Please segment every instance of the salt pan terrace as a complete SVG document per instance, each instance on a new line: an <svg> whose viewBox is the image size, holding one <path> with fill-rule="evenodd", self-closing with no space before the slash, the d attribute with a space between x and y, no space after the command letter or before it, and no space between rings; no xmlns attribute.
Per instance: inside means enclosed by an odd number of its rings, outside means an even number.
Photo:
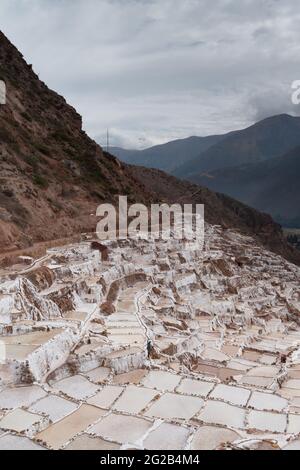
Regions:
<svg viewBox="0 0 300 470"><path fill-rule="evenodd" d="M206 226L205 250L200 250L196 242L131 240L106 243L106 248L88 239L73 245L52 249L40 260L21 259L18 265L1 271L0 288L1 379L0 386L0 449L207 449L300 449L300 381L299 268L258 246L252 239L217 226Z"/></svg>

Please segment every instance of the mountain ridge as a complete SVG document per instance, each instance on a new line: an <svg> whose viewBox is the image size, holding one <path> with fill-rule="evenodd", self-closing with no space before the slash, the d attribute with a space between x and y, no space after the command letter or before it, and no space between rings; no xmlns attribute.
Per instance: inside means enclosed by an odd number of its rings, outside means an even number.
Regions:
<svg viewBox="0 0 300 470"><path fill-rule="evenodd" d="M252 206L258 210L270 213L279 223L295 228L300 228L300 217L298 201L300 200L299 175L300 174L300 146L279 157L270 160L231 168L219 169L206 174L194 175L190 178L194 183L203 185L214 191L221 192Z"/></svg>
<svg viewBox="0 0 300 470"><path fill-rule="evenodd" d="M234 228L257 238L262 244L296 263L300 263L300 255L285 242L280 226L269 217L223 196L197 186L198 198L192 198L196 187L189 182L184 183L162 172L156 175L156 185L148 183L154 178L151 169L129 167L114 156L106 152L82 130L82 119L73 107L66 103L65 99L48 88L38 77L24 60L22 55L0 31L0 76L5 80L7 89L7 104L0 107L0 252L31 246L37 242L59 239L79 233L95 230L97 220L94 214L98 205L104 202L116 203L118 194L127 194L129 202L138 202L148 205L153 202L167 201L175 203L179 193L183 190L189 202L205 203L207 207L206 218L212 223ZM168 186L173 188L169 194L165 191Z"/></svg>
<svg viewBox="0 0 300 470"><path fill-rule="evenodd" d="M300 197L296 180L300 173L295 154L292 162L289 157L289 153L300 147L300 117L294 117L287 114L279 114L267 118L243 129L223 135L216 143L212 142L202 153L186 161L173 170L169 166L166 170L178 178L185 179L197 184L203 185L210 189L230 196L256 209L269 213L279 222L285 226L295 228L300 227L300 213L297 202ZM276 169L276 160L280 161L280 168ZM141 153L136 160L140 160L145 153ZM119 156L122 160L122 152L118 151ZM166 143L166 147L171 147L171 143ZM160 160L164 160L162 154ZM186 141L182 141L183 146Z"/></svg>
<svg viewBox="0 0 300 470"><path fill-rule="evenodd" d="M209 148L199 156L192 159L184 165L180 165L172 172L175 176L183 178L189 178L196 173L205 172L227 167L232 167L266 160L278 157L300 144L300 117L294 117L287 114L279 114L260 121L244 129L230 132L219 142Z"/></svg>
<svg viewBox="0 0 300 470"><path fill-rule="evenodd" d="M213 135L204 137L192 136L186 138L174 140L166 143L153 146L143 150L129 150L118 147L111 147L110 151L123 161L130 164L141 165L151 168L157 168L164 171L171 172L176 169L179 163L184 163L194 156L196 156L208 149L210 146L223 139L223 135Z"/></svg>

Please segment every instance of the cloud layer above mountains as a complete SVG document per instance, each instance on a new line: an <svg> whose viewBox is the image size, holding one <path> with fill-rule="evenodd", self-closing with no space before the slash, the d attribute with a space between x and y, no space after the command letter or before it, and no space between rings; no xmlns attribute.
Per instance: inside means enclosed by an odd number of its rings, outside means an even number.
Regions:
<svg viewBox="0 0 300 470"><path fill-rule="evenodd" d="M25 59L34 65L34 69L47 84L65 97L83 115L85 129L102 143L108 126L113 145L139 148L190 135L204 135L223 132L243 127L269 115L284 112L299 114L300 107L291 104L291 83L300 78L299 62L300 50L300 6L297 0L175 0L0 0L0 28L24 55Z"/></svg>

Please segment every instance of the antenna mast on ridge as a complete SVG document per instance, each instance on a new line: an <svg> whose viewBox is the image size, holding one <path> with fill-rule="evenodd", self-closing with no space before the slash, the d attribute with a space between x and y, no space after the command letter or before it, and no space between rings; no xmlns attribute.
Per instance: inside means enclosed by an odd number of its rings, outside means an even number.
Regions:
<svg viewBox="0 0 300 470"><path fill-rule="evenodd" d="M109 152L109 130L107 127L107 132L106 147L106 151Z"/></svg>

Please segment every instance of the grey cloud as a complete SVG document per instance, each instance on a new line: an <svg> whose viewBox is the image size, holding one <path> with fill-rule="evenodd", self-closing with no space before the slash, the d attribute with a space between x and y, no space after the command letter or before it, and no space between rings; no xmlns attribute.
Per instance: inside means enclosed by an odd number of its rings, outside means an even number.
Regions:
<svg viewBox="0 0 300 470"><path fill-rule="evenodd" d="M109 126L118 145L142 147L193 134L204 135L243 127L262 117L281 112L299 113L298 107L293 106L290 100L289 87L293 80L300 79L298 61L300 45L300 6L298 0L245 0L241 3L234 0L132 0L0 0L0 27L24 54L27 61L34 64L34 68L48 85L66 97L82 114L85 128L92 136L101 138Z"/></svg>

